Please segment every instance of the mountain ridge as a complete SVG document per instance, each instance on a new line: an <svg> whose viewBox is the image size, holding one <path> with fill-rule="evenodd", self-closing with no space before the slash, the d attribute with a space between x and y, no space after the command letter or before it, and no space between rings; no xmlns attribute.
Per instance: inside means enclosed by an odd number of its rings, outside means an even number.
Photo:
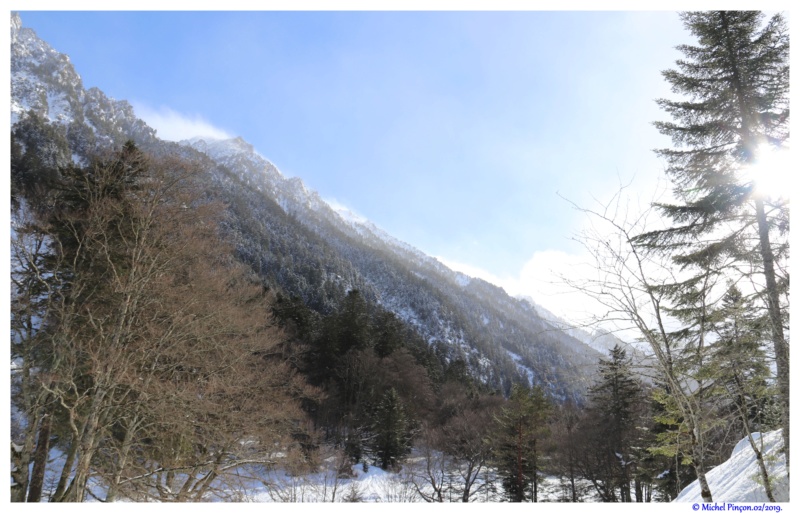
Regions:
<svg viewBox="0 0 800 513"><path fill-rule="evenodd" d="M197 137L176 143L159 140L156 131L136 116L128 101L109 98L98 88L84 89L82 80L67 56L56 51L23 25L18 13L11 16L12 130L33 111L57 129L67 143L72 161L86 160L94 151L122 145L129 138L146 150L158 154L178 154L201 164L229 207L232 216L228 226L234 237L238 255L258 273L320 312L331 311L349 289L360 289L366 298L391 311L420 334L446 362L461 359L478 379L507 393L513 382L542 385L554 398L580 400L594 375L599 352L545 320L536 308L485 281L459 273L367 221L344 217L298 177L288 178L241 136L223 141Z"/></svg>

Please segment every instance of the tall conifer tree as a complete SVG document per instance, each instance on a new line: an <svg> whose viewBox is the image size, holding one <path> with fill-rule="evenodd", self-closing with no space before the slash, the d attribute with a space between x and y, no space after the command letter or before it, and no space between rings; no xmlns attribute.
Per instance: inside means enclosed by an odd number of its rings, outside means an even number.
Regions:
<svg viewBox="0 0 800 513"><path fill-rule="evenodd" d="M394 388L390 388L385 392L381 401L378 405L375 412L372 427L373 437L371 443L372 449L378 464L384 470L391 468L397 469L402 458L409 453L412 445L413 431L413 424L406 411L399 396Z"/></svg>
<svg viewBox="0 0 800 513"><path fill-rule="evenodd" d="M514 384L507 404L496 417L495 450L495 458L507 497L512 502L523 502L529 497L532 502L538 502L539 473L541 464L540 455L542 451L541 442L548 434L547 421L553 409L540 387L535 387L531 390Z"/></svg>
<svg viewBox="0 0 800 513"><path fill-rule="evenodd" d="M609 476L619 490L621 502L632 502L630 490L632 475L636 463L633 450L638 418L643 397L642 385L633 376L631 369L631 362L625 351L618 344L610 350L609 359L599 361L599 378L596 384L589 390L592 406L603 423L605 431L604 444L607 455L614 463L609 467L617 470L614 475Z"/></svg>
<svg viewBox="0 0 800 513"><path fill-rule="evenodd" d="M662 73L682 100L661 99L657 102L674 120L654 123L662 133L671 137L676 148L656 150L667 162L667 173L674 184L675 204L658 204L658 208L673 223L670 228L647 233L638 238L637 242L654 250L668 253L681 269L699 274L708 273L710 266L724 266L723 273L750 273L752 265L762 277L757 292L765 304L777 366L777 376L782 408L782 424L787 468L789 461L789 350L784 327L788 314L788 271L780 270L779 263L788 258L788 200L769 197L756 187L757 177L748 177L763 154L789 146L789 37L783 17L777 14L764 23L763 13L743 11L682 12L684 25L698 41L698 45L682 45L678 47L686 58L676 62L677 68Z"/></svg>

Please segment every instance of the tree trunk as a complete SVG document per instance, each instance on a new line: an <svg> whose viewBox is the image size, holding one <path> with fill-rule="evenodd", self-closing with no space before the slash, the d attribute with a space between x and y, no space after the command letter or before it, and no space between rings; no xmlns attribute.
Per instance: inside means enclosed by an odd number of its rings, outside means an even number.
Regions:
<svg viewBox="0 0 800 513"><path fill-rule="evenodd" d="M80 440L77 442L79 446L79 452L74 476L69 486L60 501L75 502L83 502L85 495L86 486L90 471L91 462L98 444L99 438L98 434L100 422L100 410L106 395L104 391L95 392L89 411Z"/></svg>
<svg viewBox="0 0 800 513"><path fill-rule="evenodd" d="M645 502L644 501L643 492L643 488L641 479L637 477L635 480L635 499L637 503Z"/></svg>
<svg viewBox="0 0 800 513"><path fill-rule="evenodd" d="M114 474L111 478L105 500L107 502L114 502L117 496L121 479L122 473L127 464L128 458L133 441L133 435L137 428L138 420L138 416L134 416L134 420L129 423L121 448L119 457Z"/></svg>
<svg viewBox="0 0 800 513"><path fill-rule="evenodd" d="M704 502L708 503L713 502L712 495L707 481L706 476L704 471L700 472L696 467L698 474L698 481L700 485L701 489L701 496Z"/></svg>
<svg viewBox="0 0 800 513"><path fill-rule="evenodd" d="M773 344L776 360L778 386L781 404L781 423L787 474L788 478L790 465L789 442L789 397L790 393L789 372L789 348L784 336L780 307L779 293L775 277L774 262L774 257L769 237L769 230L763 200L757 197L755 202L760 244L760 250L763 262L766 285L768 311L771 323Z"/></svg>
<svg viewBox="0 0 800 513"><path fill-rule="evenodd" d="M12 467L11 476L12 480L11 489L11 502L24 502L27 494L29 479L28 473L29 473L30 456L33 445L32 441L33 437L32 433L27 437L23 446L16 446L12 440L11 445L11 457ZM30 444L27 438L31 439Z"/></svg>
<svg viewBox="0 0 800 513"><path fill-rule="evenodd" d="M532 454L533 460L533 501L534 503L538 502L538 471L537 460L536 445L536 441L534 438L533 443L533 450Z"/></svg>
<svg viewBox="0 0 800 513"><path fill-rule="evenodd" d="M73 436L61 474L60 478L55 491L51 498L51 502L61 502L66 492L67 483L75 460L77 456L78 448L79 444L76 436Z"/></svg>
<svg viewBox="0 0 800 513"><path fill-rule="evenodd" d="M49 446L51 430L51 414L45 414L41 421L36 449L34 455L34 463L27 500L27 502L40 502L42 494L47 459L49 452Z"/></svg>
<svg viewBox="0 0 800 513"><path fill-rule="evenodd" d="M471 495L471 487L477 475L480 470L480 466L476 471L475 467L475 463L472 461L468 461L468 465L466 470L466 474L464 488L462 493L461 502L468 503Z"/></svg>
<svg viewBox="0 0 800 513"><path fill-rule="evenodd" d="M701 492L701 496L704 502L708 503L713 502L712 494L709 486L707 481L706 474L704 467L701 463L695 463L694 466L696 473L698 482L700 486Z"/></svg>
<svg viewBox="0 0 800 513"><path fill-rule="evenodd" d="M692 459L698 482L701 489L701 496L704 502L713 502L713 498L706 476L704 449L699 443L697 433L697 423L693 421L692 426L691 441L692 453Z"/></svg>
<svg viewBox="0 0 800 513"><path fill-rule="evenodd" d="M516 493L514 498L514 502L524 502L524 485L525 483L523 473L522 454L523 450L522 445L522 426L518 424L517 429L518 438L516 450L516 462L517 466L515 480L516 480L517 488Z"/></svg>
<svg viewBox="0 0 800 513"><path fill-rule="evenodd" d="M762 452L757 446L751 434L748 431L748 439L753 450L756 455L757 462L759 467L760 474L764 485L765 492L770 502L775 502L770 480L769 475L764 462Z"/></svg>
<svg viewBox="0 0 800 513"><path fill-rule="evenodd" d="M34 395L32 371L29 362L27 358L23 361L22 380L21 387L24 391L23 406L25 412L29 413L28 420L29 424L24 428L24 438L20 447L11 440L11 459L12 467L11 476L12 480L10 502L25 502L30 486L30 464L36 438L36 427L39 423L38 419L44 410L41 406L42 402L42 394ZM33 330L29 327L29 333Z"/></svg>
<svg viewBox="0 0 800 513"><path fill-rule="evenodd" d="M623 455L621 459L620 457L621 473L620 498L621 502L625 502L627 503L632 502L631 495L630 484L630 480L628 466L628 462L625 458L627 452L620 450L620 453Z"/></svg>
<svg viewBox="0 0 800 513"><path fill-rule="evenodd" d="M571 465L570 470L570 481L571 493L572 501L573 503L577 502L577 494L575 480L575 474L574 470Z"/></svg>

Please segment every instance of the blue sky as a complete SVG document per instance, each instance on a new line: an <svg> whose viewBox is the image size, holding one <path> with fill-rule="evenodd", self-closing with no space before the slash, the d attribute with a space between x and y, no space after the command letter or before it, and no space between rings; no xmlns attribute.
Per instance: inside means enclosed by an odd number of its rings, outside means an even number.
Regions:
<svg viewBox="0 0 800 513"><path fill-rule="evenodd" d="M327 199L368 218L393 235L457 268L496 282L515 294L528 294L562 314L541 295L547 266L565 266L580 252L571 237L583 220L558 194L582 204L609 197L622 182L632 182L645 203L650 200L663 166L650 150L671 144L652 127L653 120L666 119L652 100L671 94L659 72L674 65L677 44L693 42L674 12L29 12L22 10L22 22L59 51L68 54L87 87L97 86L114 99L125 99L164 136L175 139L200 133L241 136L287 175L298 176Z"/></svg>

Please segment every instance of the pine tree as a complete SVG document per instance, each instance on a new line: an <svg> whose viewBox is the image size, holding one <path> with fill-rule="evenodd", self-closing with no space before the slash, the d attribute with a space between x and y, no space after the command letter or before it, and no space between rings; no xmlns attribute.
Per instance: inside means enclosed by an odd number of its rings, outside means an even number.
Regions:
<svg viewBox="0 0 800 513"><path fill-rule="evenodd" d="M660 396L661 405L665 413L661 420L669 419L675 429L663 432L661 444L654 444L657 451L677 440L685 440L687 460L693 466L705 500L713 498L705 473L710 469L708 462L713 456L713 436L729 419L718 418L714 395L715 379L707 371L710 349L713 344L712 312L717 298L718 283L723 279L720 254L703 253L692 257L695 273L678 283L666 283L653 287L670 306L662 305L662 310L676 321L677 327L671 330L665 329L665 341L671 354L671 372L673 377L683 377L678 379L681 389L675 398L675 382L665 387L673 397ZM665 384L675 380L665 379Z"/></svg>
<svg viewBox="0 0 800 513"><path fill-rule="evenodd" d="M547 422L552 409L541 388L537 387L531 390L514 383L507 404L495 418L496 425L495 440L495 462L502 477L503 487L510 502L522 502L529 498L534 502L538 502L539 475L541 463L542 441L548 434Z"/></svg>
<svg viewBox="0 0 800 513"><path fill-rule="evenodd" d="M384 394L375 411L371 429L373 437L370 443L372 451L379 466L385 470L390 468L397 469L402 458L410 452L413 432L413 423L406 411L399 396L394 388L390 388Z"/></svg>
<svg viewBox="0 0 800 513"><path fill-rule="evenodd" d="M633 453L634 440L642 397L642 385L633 377L630 359L619 345L615 345L610 351L608 360L601 359L599 363L599 377L597 383L589 389L589 396L592 402L591 408L596 411L605 432L604 441L604 449L607 453L607 457L614 463L608 467L616 470L613 476L609 476L619 490L621 502L632 502L630 487L633 468L636 464Z"/></svg>
<svg viewBox="0 0 800 513"><path fill-rule="evenodd" d="M371 320L367 303L361 293L357 290L351 290L347 294L338 317L337 330L338 343L337 345L338 351L342 354L352 349L365 349L371 345Z"/></svg>
<svg viewBox="0 0 800 513"><path fill-rule="evenodd" d="M768 384L769 370L765 355L760 343L763 328L758 318L748 313L750 304L735 285L731 285L723 298L721 308L715 313L719 320L715 329L720 338L714 345L710 361L706 372L716 378L717 392L723 399L725 406L732 411L734 419L738 418L742 429L742 436L748 439L756 457L764 490L769 500L774 502L774 497L767 467L762 454L763 449L754 436L754 432L763 432L765 427L769 428L769 416L768 411L773 390Z"/></svg>
<svg viewBox="0 0 800 513"><path fill-rule="evenodd" d="M662 99L657 102L673 118L673 122L655 122L660 132L671 137L677 148L656 150L667 162L667 173L672 181L678 203L656 205L673 224L669 229L645 233L636 241L650 249L671 254L675 263L685 272L707 272L704 264L724 265L723 273L752 273L751 265L763 276L763 285L756 291L765 303L777 365L777 374L782 410L782 424L787 468L789 463L789 347L783 330L788 314L788 271L777 273L779 264L788 257L788 200L768 198L746 174L758 161L760 154L784 147L789 139L789 92L788 33L783 17L776 14L763 25L763 13L749 11L682 12L683 25L698 39L698 45L682 45L678 47L686 59L676 61L678 69L662 72L674 91L687 99L676 100Z"/></svg>
<svg viewBox="0 0 800 513"><path fill-rule="evenodd" d="M593 403L593 407L597 409L609 420L610 428L619 437L623 436L624 432L629 430L636 414L635 409L641 398L642 386L634 377L631 368L632 363L625 350L617 344L609 351L609 360L601 359L599 363L599 378L597 383L589 389L589 396Z"/></svg>
<svg viewBox="0 0 800 513"><path fill-rule="evenodd" d="M648 447L651 459L660 467L654 484L659 493L661 500L669 502L675 499L679 495L681 490L693 482L697 477L695 469L687 455L688 437L683 431L686 423L680 419L676 419L672 413L667 411L667 407L662 399L671 395L664 392L664 384L657 384L651 395L650 407L652 414L653 423L649 433L652 439Z"/></svg>
<svg viewBox="0 0 800 513"><path fill-rule="evenodd" d="M365 349L371 345L371 321L367 303L358 290L351 290L343 300L338 312L325 318L318 353L319 362L322 367L331 368L337 360L351 350Z"/></svg>
<svg viewBox="0 0 800 513"><path fill-rule="evenodd" d="M721 307L713 313L714 328L719 338L712 348L707 372L715 377L722 393L735 400L734 409L741 410L742 422L757 431L769 429L773 420L770 411L775 390L769 386L770 374L767 356L761 345L763 333L769 329L764 325L762 317L753 314L752 301L745 298L737 286L732 283L721 302ZM747 428L743 428L742 437L746 434Z"/></svg>
<svg viewBox="0 0 800 513"><path fill-rule="evenodd" d="M378 314L376 321L374 339L374 349L376 354L382 358L388 356L394 351L402 346L402 323L392 312L384 311Z"/></svg>
<svg viewBox="0 0 800 513"><path fill-rule="evenodd" d="M551 463L555 471L560 477L563 491L560 501L579 502L585 493L585 485L579 482L579 459L580 455L579 436L583 412L573 401L568 399L556 408L553 435L551 440L552 454Z"/></svg>

